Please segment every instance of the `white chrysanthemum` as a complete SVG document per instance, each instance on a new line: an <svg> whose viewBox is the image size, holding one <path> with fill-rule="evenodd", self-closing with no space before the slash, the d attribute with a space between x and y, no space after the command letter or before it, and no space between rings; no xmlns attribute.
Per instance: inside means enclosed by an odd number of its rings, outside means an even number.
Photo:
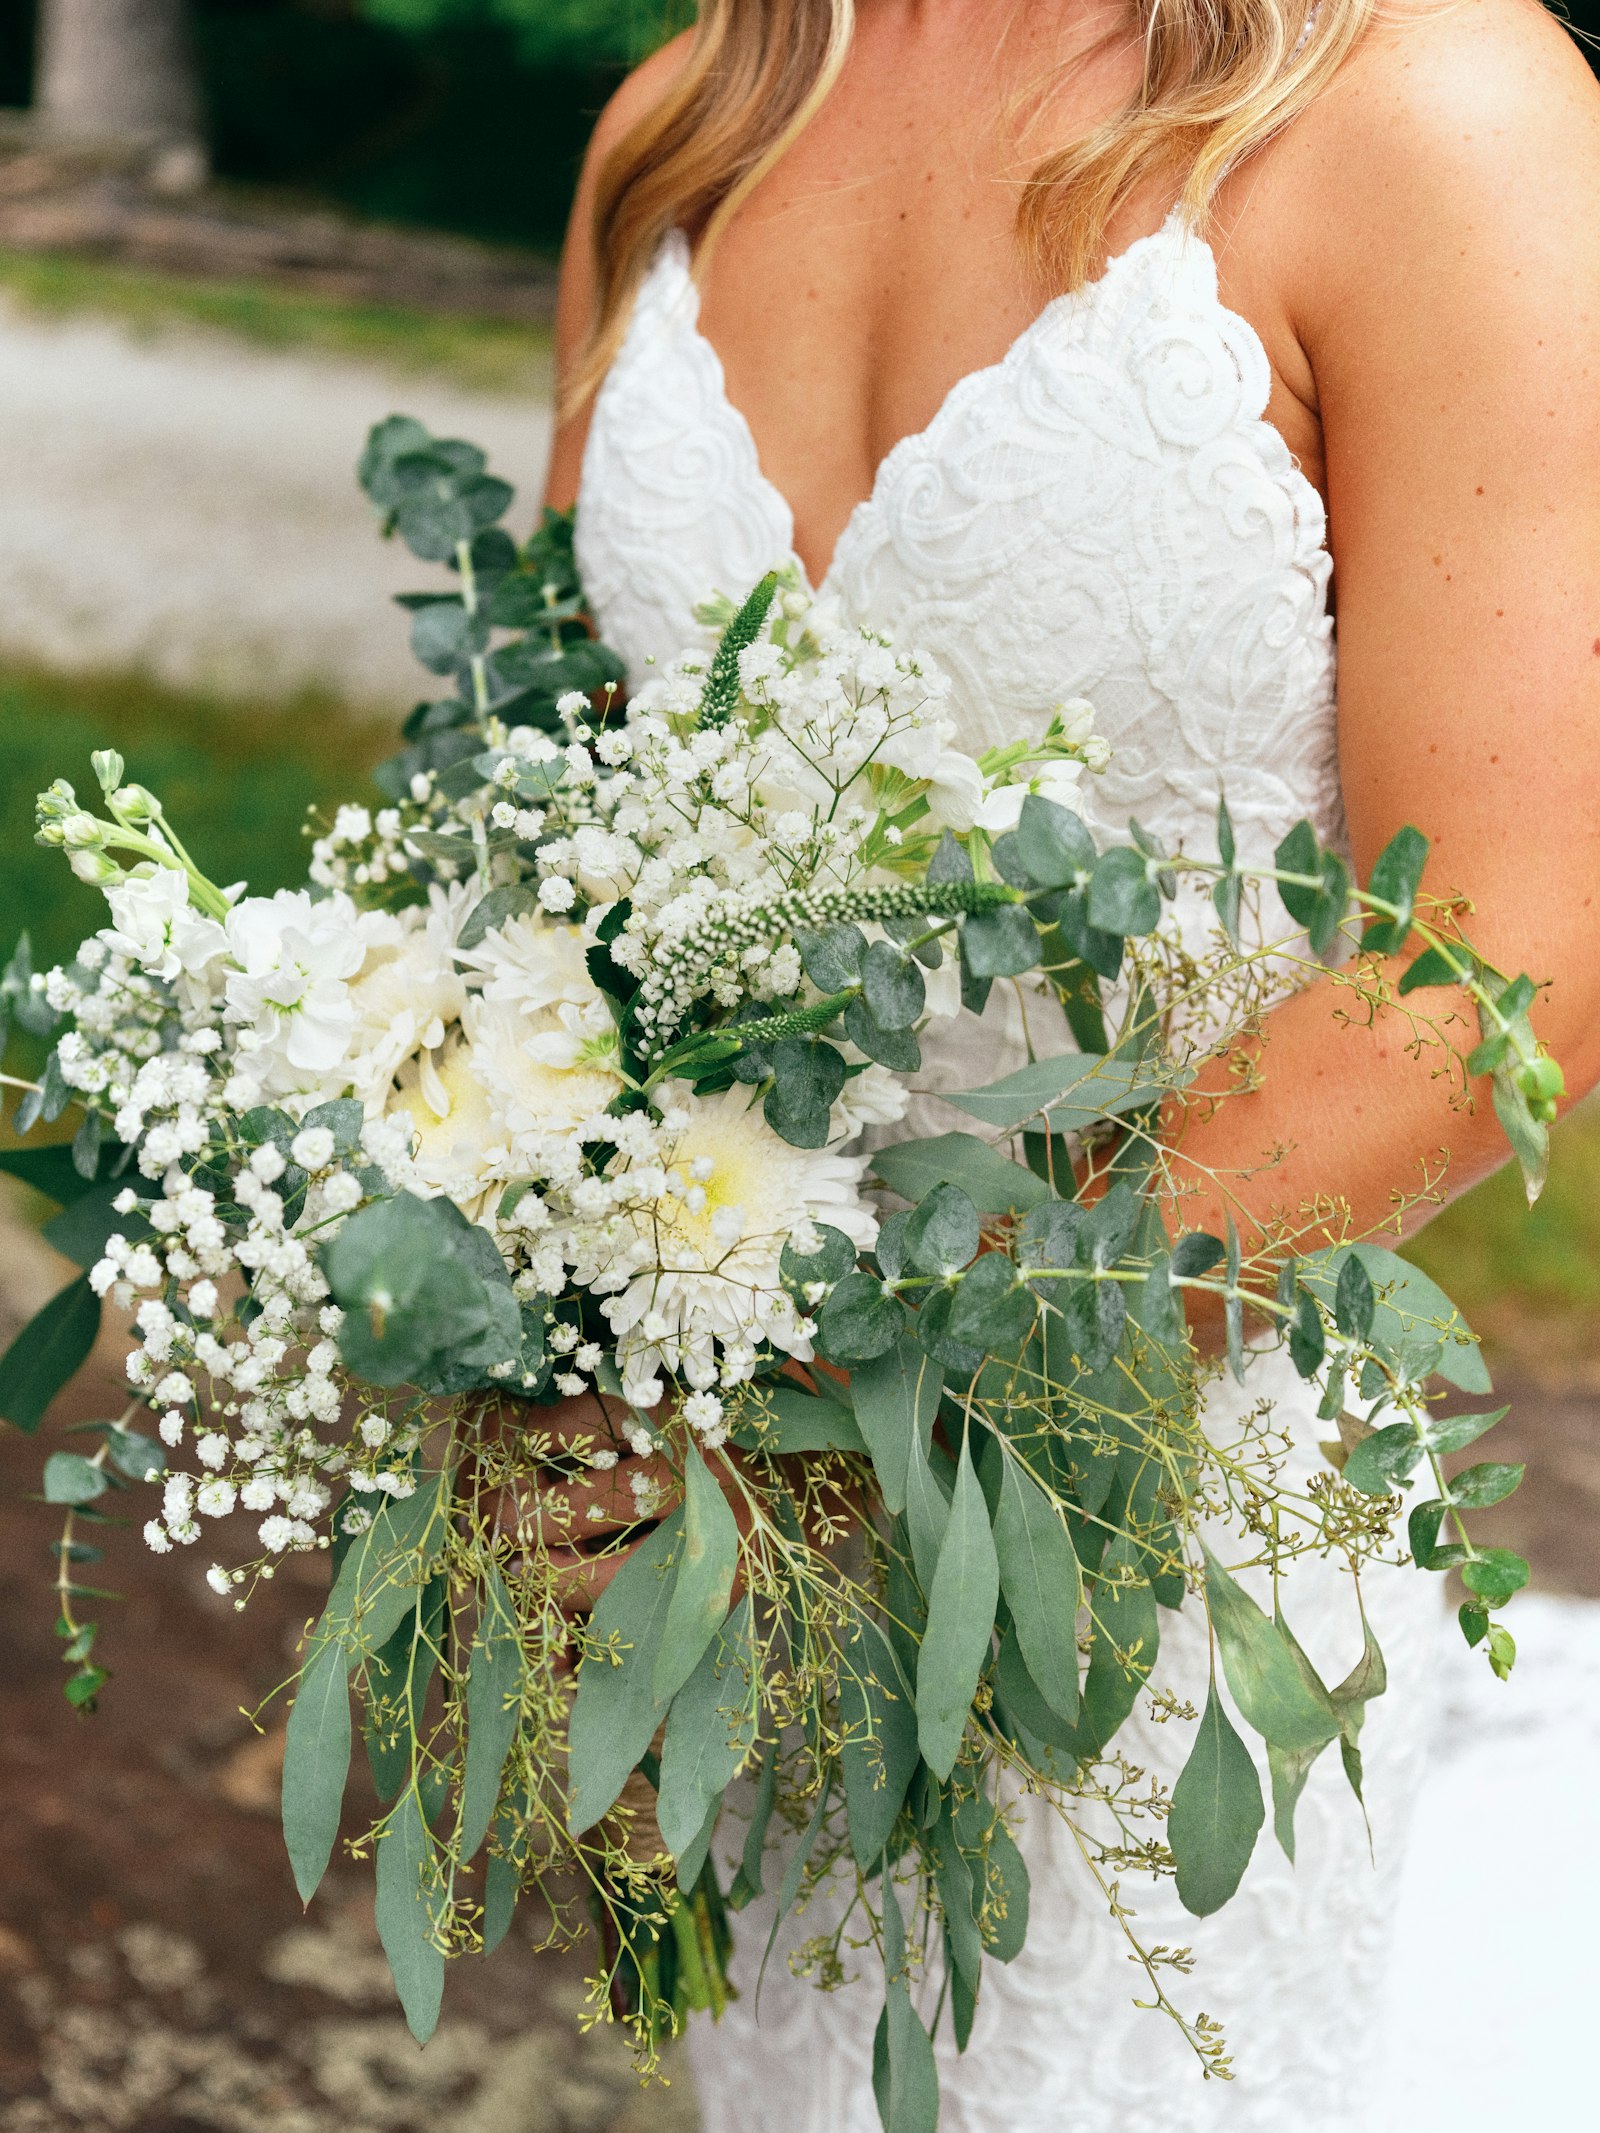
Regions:
<svg viewBox="0 0 1600 2133"><path fill-rule="evenodd" d="M471 1043L473 1071L487 1093L492 1114L504 1139L513 1145L570 1133L584 1120L604 1111L622 1087L618 1035L608 1007L585 973L589 997L581 1003L568 998L535 1013L508 999L474 999L469 1006L466 1025Z"/></svg>
<svg viewBox="0 0 1600 2133"><path fill-rule="evenodd" d="M644 1261L621 1293L603 1307L618 1338L624 1379L630 1386L709 1348L709 1342L771 1344L804 1360L811 1354L810 1330L780 1282L780 1260L791 1233L806 1223L828 1223L864 1249L876 1239L877 1223L860 1196L863 1160L791 1146L775 1134L742 1086L701 1099L686 1085L674 1084L662 1091L663 1108L687 1114L687 1123L672 1141L670 1182L680 1187L623 1214L615 1226L618 1255Z"/></svg>
<svg viewBox="0 0 1600 2133"><path fill-rule="evenodd" d="M514 918L470 950L459 952L458 962L481 977L481 997L485 1002L516 1007L530 1014L565 1001L584 1006L599 996L586 963L587 944L581 927L550 917L528 914Z"/></svg>
<svg viewBox="0 0 1600 2133"><path fill-rule="evenodd" d="M469 884L432 887L428 906L385 918L350 992L359 1022L352 1036L352 1090L372 1110L381 1110L400 1065L418 1052L440 1048L451 1025L460 1020L466 1005L466 988L455 965L456 937L474 893Z"/></svg>
<svg viewBox="0 0 1600 2133"><path fill-rule="evenodd" d="M408 1121L412 1130L412 1161L416 1182L429 1191L452 1198L474 1221L484 1212L504 1172L504 1137L498 1127L488 1091L477 1071L471 1046L459 1030L437 1052L424 1052L403 1066L389 1116Z"/></svg>

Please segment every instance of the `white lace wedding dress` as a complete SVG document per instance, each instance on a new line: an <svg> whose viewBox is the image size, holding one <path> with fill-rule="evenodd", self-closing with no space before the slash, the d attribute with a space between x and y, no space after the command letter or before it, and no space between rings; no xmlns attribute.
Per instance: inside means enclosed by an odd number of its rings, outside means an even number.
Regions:
<svg viewBox="0 0 1600 2133"><path fill-rule="evenodd" d="M1300 816L1340 834L1324 508L1264 415L1270 367L1254 331L1221 304L1211 251L1175 219L1116 259L1096 284L1050 305L997 365L961 380L926 430L896 445L847 526L819 594L932 654L954 678L962 744L975 751L1037 725L1062 698L1088 696L1115 756L1085 796L1091 828L1118 831L1131 813L1168 841L1211 850L1217 797L1225 789L1243 850L1267 851ZM1370 2126L1366 2081L1378 2064L1385 1957L1398 1859L1431 1718L1424 1677L1441 1618L1439 1582L1407 1569L1365 1581L1391 1678L1366 1727L1367 1787L1378 1867L1335 1757L1323 1757L1299 1809L1297 1867L1264 1835L1238 1898L1212 1921L1190 1919L1168 1885L1124 1884L1143 1939L1196 1949L1195 1976L1166 1975L1174 1998L1226 2025L1237 2079L1207 2082L1174 2025L1133 2005L1144 1984L1068 1836L1035 1802L1023 1816L1033 1904L1026 1951L1008 1968L989 1962L969 2051L939 2038L943 2133L1155 2133L1160 2128L1316 2133ZM738 597L793 550L793 527L700 330L685 245L670 240L655 263L593 415L577 516L580 563L602 637L625 656L632 676L693 640L692 607L714 589ZM719 2026L696 2029L691 2055L707 2133L876 2133L869 2063L881 1974L866 1954L860 1984L825 1994L772 1961L755 2017L753 1963L767 1935L760 1905L740 1920L742 1997ZM1348 1578L1313 1562L1287 1580L1286 1614L1327 1680L1343 1678L1361 1642ZM1194 1606L1164 1615L1157 1681L1200 1702L1206 1679L1204 1622ZM1287 1365L1267 1356L1250 1373L1249 1399L1276 1398L1308 1468L1318 1461L1313 1405ZM949 1087L1005 1072L1013 1031L967 1032L979 1056L937 1061ZM1171 1779L1192 1729L1142 1718L1127 1751ZM1226 1387L1209 1408L1222 1427L1244 1397ZM811 1915L787 1923L781 1947L818 1930Z"/></svg>

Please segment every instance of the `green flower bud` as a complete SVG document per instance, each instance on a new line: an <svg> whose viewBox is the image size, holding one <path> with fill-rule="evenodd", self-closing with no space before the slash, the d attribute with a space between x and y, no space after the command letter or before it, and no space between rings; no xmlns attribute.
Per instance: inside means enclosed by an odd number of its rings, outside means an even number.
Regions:
<svg viewBox="0 0 1600 2133"><path fill-rule="evenodd" d="M59 820L79 809L73 785L62 779L56 779L46 791L38 795L36 801L36 814L40 822Z"/></svg>
<svg viewBox="0 0 1600 2133"><path fill-rule="evenodd" d="M103 825L94 817L81 811L67 817L60 827L61 840L69 850L99 849L103 839Z"/></svg>
<svg viewBox="0 0 1600 2133"><path fill-rule="evenodd" d="M148 821L160 814L159 804L151 793L140 784L128 784L119 788L111 795L112 803L122 816L131 822Z"/></svg>
<svg viewBox="0 0 1600 2133"><path fill-rule="evenodd" d="M95 849L78 849L71 854L71 870L77 878L93 886L108 887L125 879L124 869L105 852Z"/></svg>
<svg viewBox="0 0 1600 2133"><path fill-rule="evenodd" d="M121 782L124 775L125 766L124 759L118 751L112 749L92 752L91 764L103 792L109 796Z"/></svg>
<svg viewBox="0 0 1600 2133"><path fill-rule="evenodd" d="M1552 1104L1565 1090L1564 1076L1558 1063L1546 1054L1520 1066L1516 1072L1517 1085L1531 1106L1543 1103Z"/></svg>

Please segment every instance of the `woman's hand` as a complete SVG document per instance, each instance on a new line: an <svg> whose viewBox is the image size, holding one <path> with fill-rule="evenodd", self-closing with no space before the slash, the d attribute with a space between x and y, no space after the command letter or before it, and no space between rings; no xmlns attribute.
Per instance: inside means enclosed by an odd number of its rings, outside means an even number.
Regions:
<svg viewBox="0 0 1600 2133"><path fill-rule="evenodd" d="M596 1395L584 1395L545 1407L523 1407L516 1411L529 1451L528 1468L501 1488L495 1517L500 1529L546 1560L557 1573L559 1595L565 1612L574 1617L586 1616L623 1563L675 1499L676 1486L670 1467L660 1455L639 1456L628 1443L630 1412L624 1403ZM500 1430L503 1439L513 1431L512 1409L501 1411Z"/></svg>

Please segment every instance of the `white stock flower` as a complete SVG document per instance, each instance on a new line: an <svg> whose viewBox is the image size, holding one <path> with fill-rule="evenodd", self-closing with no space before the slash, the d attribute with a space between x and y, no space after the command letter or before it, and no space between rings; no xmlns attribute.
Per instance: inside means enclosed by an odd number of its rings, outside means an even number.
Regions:
<svg viewBox="0 0 1600 2133"><path fill-rule="evenodd" d="M1075 809L1084 766L1076 760L1059 758L1038 765L1027 779L993 787L978 810L974 824L995 837L1016 828L1025 798L1032 792L1070 809Z"/></svg>
<svg viewBox="0 0 1600 2133"><path fill-rule="evenodd" d="M101 936L107 945L154 976L169 981L185 977L193 988L204 989L213 964L227 946L223 927L191 909L188 875L180 868L150 863L105 892L113 923Z"/></svg>
<svg viewBox="0 0 1600 2133"><path fill-rule="evenodd" d="M832 1107L830 1115L830 1141L849 1139L868 1125L894 1124L906 1114L910 1100L910 1089L901 1079L879 1064L869 1064L860 1073L849 1078Z"/></svg>
<svg viewBox="0 0 1600 2133"><path fill-rule="evenodd" d="M238 1046L265 1097L332 1097L341 1093L351 1076L349 1057L362 1021L351 982L362 969L370 946L384 937L387 923L383 914L360 912L342 892L316 902L304 891L280 891L271 898L244 898L229 914L225 929L233 965L225 980L225 1019L239 1029Z"/></svg>

